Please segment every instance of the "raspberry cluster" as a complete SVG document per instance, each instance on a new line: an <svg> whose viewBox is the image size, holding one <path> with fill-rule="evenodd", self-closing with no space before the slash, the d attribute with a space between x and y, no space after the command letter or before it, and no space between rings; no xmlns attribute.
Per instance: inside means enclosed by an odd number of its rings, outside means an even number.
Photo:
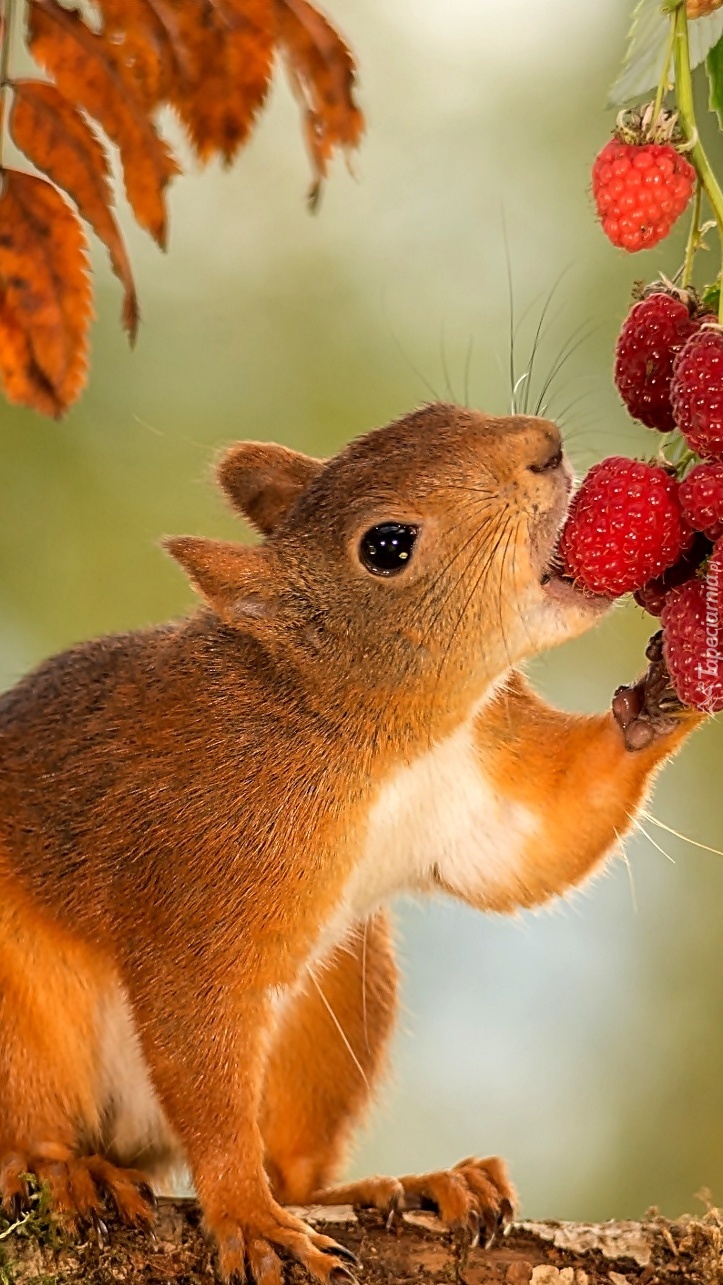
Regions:
<svg viewBox="0 0 723 1285"><path fill-rule="evenodd" d="M674 465L662 457L648 464L621 456L607 457L589 471L573 499L558 545L564 572L584 592L616 598L632 591L641 607L661 619L665 660L678 696L685 703L713 712L723 710L723 330L692 293L657 284L633 305L624 323L616 346L615 383L630 413L651 428L676 434L678 460Z"/></svg>

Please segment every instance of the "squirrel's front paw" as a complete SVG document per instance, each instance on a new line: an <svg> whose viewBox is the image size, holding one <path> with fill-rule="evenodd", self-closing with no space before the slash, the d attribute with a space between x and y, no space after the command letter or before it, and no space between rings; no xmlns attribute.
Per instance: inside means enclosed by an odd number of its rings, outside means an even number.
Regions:
<svg viewBox="0 0 723 1285"><path fill-rule="evenodd" d="M674 691L663 655L662 631L651 637L646 650L646 656L650 663L646 674L634 685L618 687L613 697L612 712L624 735L626 749L633 751L645 748L657 740L668 735L680 726L681 716L695 717L695 713L682 703Z"/></svg>
<svg viewBox="0 0 723 1285"><path fill-rule="evenodd" d="M256 1285L281 1285L283 1279L280 1259L275 1251L278 1247L305 1268L314 1279L324 1285L358 1285L350 1268L358 1267L358 1261L352 1252L329 1237L315 1233L304 1223L279 1207L279 1219L268 1216L260 1218L257 1225L227 1220L222 1225L213 1227L218 1247L218 1263L221 1279L226 1282L252 1282Z"/></svg>

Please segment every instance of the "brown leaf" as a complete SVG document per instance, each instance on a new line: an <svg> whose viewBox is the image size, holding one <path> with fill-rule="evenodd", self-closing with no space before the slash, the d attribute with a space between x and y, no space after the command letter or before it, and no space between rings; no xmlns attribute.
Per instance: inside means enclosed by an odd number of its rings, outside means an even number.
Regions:
<svg viewBox="0 0 723 1285"><path fill-rule="evenodd" d="M191 74L192 62L181 38L179 18L173 3L160 12L155 0L96 0L103 19L103 35L113 45L118 59L135 82L148 108L152 108L167 97L174 83L185 79Z"/></svg>
<svg viewBox="0 0 723 1285"><path fill-rule="evenodd" d="M28 45L33 56L55 79L59 89L69 100L84 108L101 126L120 151L127 196L138 222L164 247L166 242L167 225L164 190L170 179L180 171L173 155L159 136L147 113L147 107L131 74L110 42L91 31L77 14L64 9L54 0L30 0L28 15Z"/></svg>
<svg viewBox="0 0 723 1285"><path fill-rule="evenodd" d="M80 212L108 248L113 269L124 287L123 323L133 342L136 334L139 316L136 292L129 261L121 233L112 211L113 198L110 183L110 170L105 150L77 109L53 85L29 79L13 82L13 102L9 122L10 131L17 145L39 169L70 195Z"/></svg>
<svg viewBox="0 0 723 1285"><path fill-rule="evenodd" d="M175 0L152 0L155 11L169 30L172 19L176 21L176 35L187 56L184 74L171 88L167 98L188 130L191 143L203 162L218 154L229 164L250 133L269 87L277 29L274 0L185 0L180 7Z"/></svg>
<svg viewBox="0 0 723 1285"><path fill-rule="evenodd" d="M357 146L364 129L364 117L354 100L355 64L349 48L324 16L305 0L275 0L279 27L279 42L284 52L294 90L305 109L305 132L317 178L309 194L313 205L318 197L321 180L326 176L329 158L336 147L348 149Z"/></svg>
<svg viewBox="0 0 723 1285"><path fill-rule="evenodd" d="M0 281L3 335L9 346L3 356L3 378L9 396L47 412L51 400L53 413L60 414L72 404L84 386L87 371L88 329L92 315L91 288L88 273L87 244L81 224L58 191L46 180L14 170L6 170L0 205Z"/></svg>
<svg viewBox="0 0 723 1285"><path fill-rule="evenodd" d="M55 391L35 362L28 339L7 300L4 288L0 282L0 380L8 400L16 404L28 406L48 415L56 416L62 413Z"/></svg>

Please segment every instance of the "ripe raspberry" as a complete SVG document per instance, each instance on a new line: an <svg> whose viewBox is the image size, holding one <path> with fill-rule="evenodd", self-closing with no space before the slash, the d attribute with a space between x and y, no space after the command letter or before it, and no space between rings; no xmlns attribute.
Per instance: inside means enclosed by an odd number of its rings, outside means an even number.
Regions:
<svg viewBox="0 0 723 1285"><path fill-rule="evenodd" d="M706 325L691 336L675 359L671 387L671 401L675 422L692 448L705 458L723 458L723 329L714 325Z"/></svg>
<svg viewBox="0 0 723 1285"><path fill-rule="evenodd" d="M723 536L723 462L701 463L691 470L680 486L679 497L684 516L693 529L704 533L712 542Z"/></svg>
<svg viewBox="0 0 723 1285"><path fill-rule="evenodd" d="M642 587L676 562L682 551L691 541L679 504L676 483L663 468L615 455L602 461L589 471L573 499L560 539L559 550L566 574L580 583L584 590L614 598Z"/></svg>
<svg viewBox="0 0 723 1285"><path fill-rule="evenodd" d="M604 232L614 245L632 252L651 247L666 237L690 200L695 182L695 172L691 164L669 143L629 143L613 138L602 148L593 165L592 178L593 195Z"/></svg>
<svg viewBox="0 0 723 1285"><path fill-rule="evenodd" d="M712 552L712 543L703 535L697 532L691 546L674 565L669 568L660 576L652 580L635 592L634 597L637 603L652 616L660 616L667 597L671 591L694 577L701 564Z"/></svg>
<svg viewBox="0 0 723 1285"><path fill-rule="evenodd" d="M682 702L711 713L723 710L723 612L720 607L723 596L723 570L720 554L711 559L706 579L692 579L669 595L662 612L664 655L675 691Z"/></svg>
<svg viewBox="0 0 723 1285"><path fill-rule="evenodd" d="M675 427L670 401L670 388L674 358L690 335L700 326L700 321L691 316L688 305L673 295L656 291L635 304L627 315L617 341L614 380L621 397L632 417L661 432L671 432Z"/></svg>

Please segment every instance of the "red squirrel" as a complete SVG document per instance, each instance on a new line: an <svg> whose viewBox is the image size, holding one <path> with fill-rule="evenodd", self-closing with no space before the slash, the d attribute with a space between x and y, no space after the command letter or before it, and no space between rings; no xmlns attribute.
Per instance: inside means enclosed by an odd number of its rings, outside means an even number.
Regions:
<svg viewBox="0 0 723 1285"><path fill-rule="evenodd" d="M353 1202L391 1211L431 1202L450 1225L491 1233L513 1215L514 1194L501 1159L469 1159L444 1172L335 1185L350 1136L377 1090L395 1017L397 974L385 900L404 890L450 893L483 910L512 911L563 893L598 867L630 826L656 771L701 718L674 701L657 650L645 679L617 693L611 713L577 717L546 706L517 668L524 659L591 628L609 604L581 593L557 573L554 552L572 486L557 426L538 417L497 417L434 403L362 437L325 462L272 444L240 442L221 458L216 476L231 505L264 537L255 547L187 536L164 541L203 601L187 619L78 645L42 665L0 699L0 1201L8 1210L24 1202L27 1171L48 1184L56 1210L72 1224L93 1217L107 1198L131 1224L149 1219L149 1186L180 1162L189 1166L207 1229L215 1239L221 1278L279 1285L283 1250L321 1283L349 1279L354 1257L284 1207L289 1204Z"/></svg>

